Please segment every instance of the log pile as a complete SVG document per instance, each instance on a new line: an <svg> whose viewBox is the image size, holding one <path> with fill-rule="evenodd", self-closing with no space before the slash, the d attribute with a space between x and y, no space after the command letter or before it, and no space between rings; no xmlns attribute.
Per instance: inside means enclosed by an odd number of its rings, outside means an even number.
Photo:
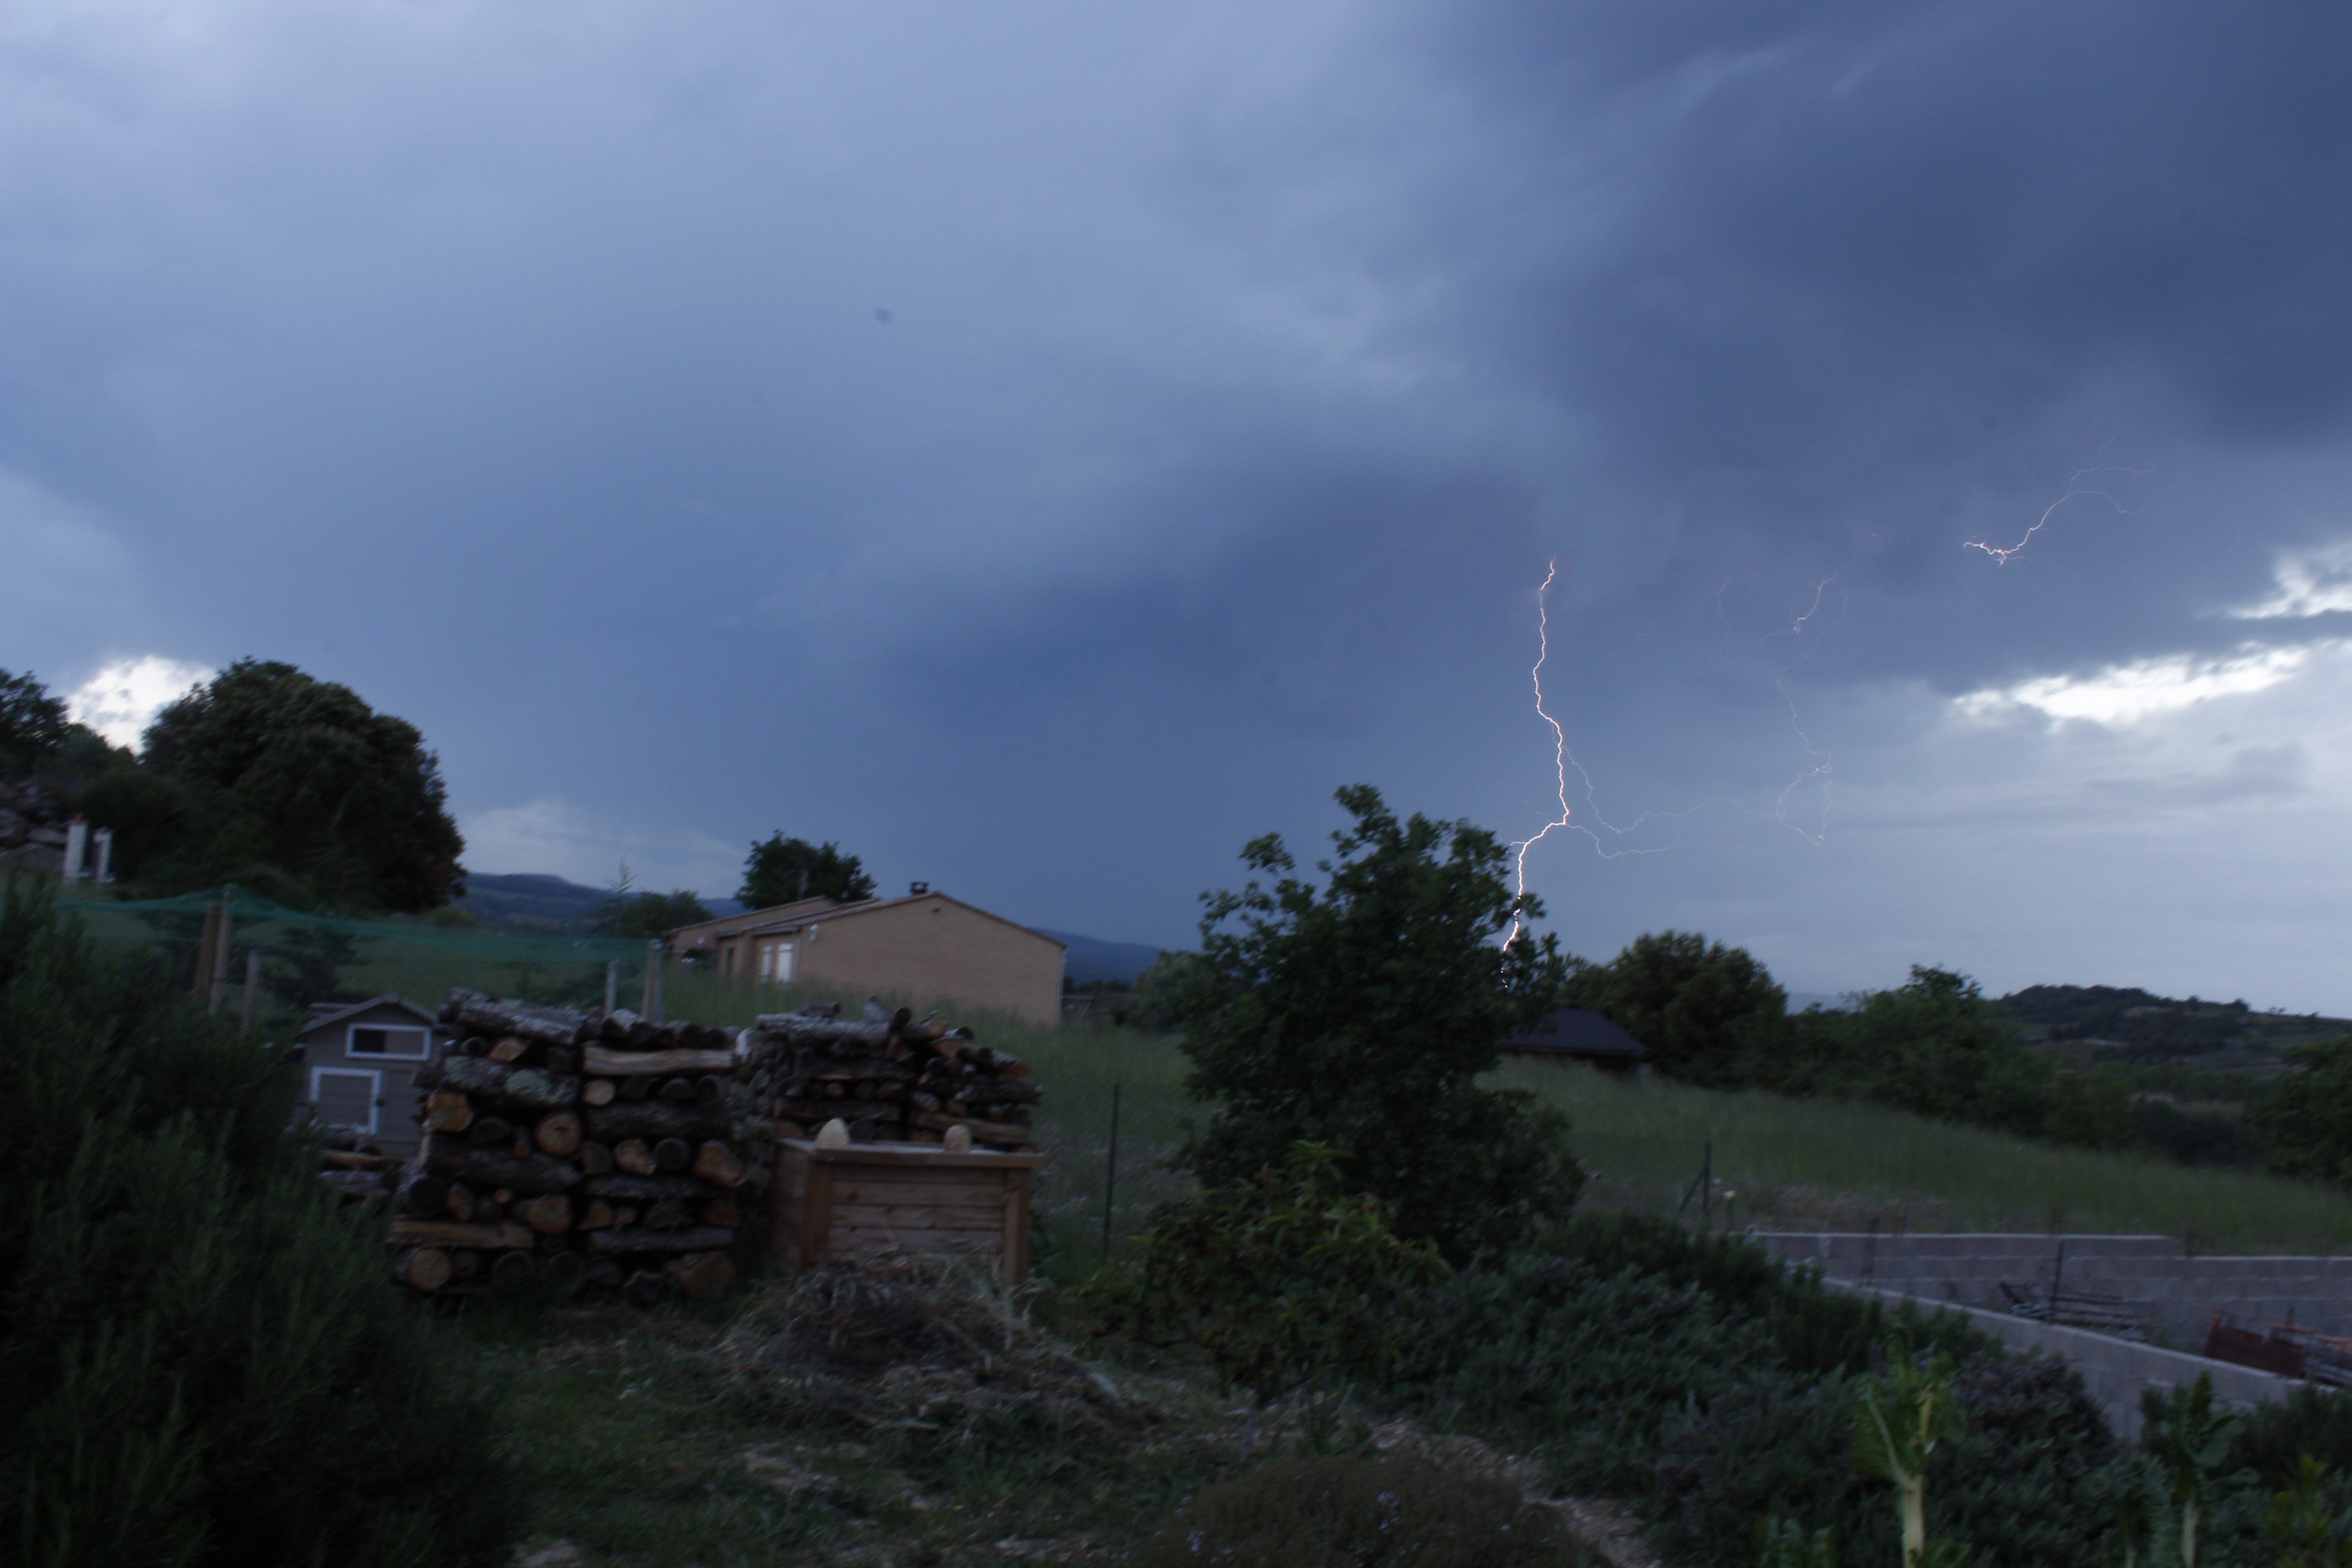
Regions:
<svg viewBox="0 0 2352 1568"><path fill-rule="evenodd" d="M322 1181L340 1194L345 1205L394 1196L401 1162L349 1129L336 1129L328 1134L320 1153L320 1175Z"/></svg>
<svg viewBox="0 0 2352 1568"><path fill-rule="evenodd" d="M891 1014L871 1000L859 1018L845 1018L831 1005L761 1016L746 1038L746 1062L753 1110L782 1137L807 1136L838 1118L855 1141L940 1142L954 1127L965 1127L975 1144L1007 1149L1034 1147L1033 1116L1041 1090L1027 1081L1031 1069L1019 1058L979 1045L969 1027L950 1029L932 1017L916 1021L907 1007Z"/></svg>
<svg viewBox="0 0 2352 1568"><path fill-rule="evenodd" d="M420 1076L424 1135L415 1159L397 1176L394 1278L425 1293L512 1289L535 1281L622 1289L641 1301L675 1289L692 1295L714 1295L727 1285L746 1168L731 1148L735 1035L686 1022L655 1025L630 1013L593 1014L509 1002L459 988L440 1013L457 1035Z"/></svg>

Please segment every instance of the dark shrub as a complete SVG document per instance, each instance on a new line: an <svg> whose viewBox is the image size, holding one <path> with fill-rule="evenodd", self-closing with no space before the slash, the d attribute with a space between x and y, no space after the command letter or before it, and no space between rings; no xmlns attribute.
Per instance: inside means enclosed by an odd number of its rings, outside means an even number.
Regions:
<svg viewBox="0 0 2352 1568"><path fill-rule="evenodd" d="M1574 1540L1555 1510L1528 1503L1506 1482L1462 1474L1412 1459L1322 1458L1276 1461L1204 1490L1178 1510L1133 1559L1139 1568L1599 1568L1606 1562Z"/></svg>
<svg viewBox="0 0 2352 1568"><path fill-rule="evenodd" d="M1604 1278L1579 1259L1523 1254L1502 1267L1468 1272L1430 1294L1403 1334L1412 1352L1400 1384L1391 1385L1424 1411L1543 1457L1568 1485L1619 1491L1645 1484L1661 1422L1686 1402L1713 1400L1777 1359L1773 1344L1758 1326L1728 1318L1705 1291L1627 1269Z"/></svg>
<svg viewBox="0 0 2352 1568"><path fill-rule="evenodd" d="M494 1413L443 1337L386 1287L381 1213L343 1215L315 1174L315 1151L287 1130L293 1086L280 1053L247 1042L166 993L135 963L105 962L46 893L18 880L0 899L0 1537L22 1564L457 1564L501 1559L518 1507L495 1449Z"/></svg>
<svg viewBox="0 0 2352 1568"><path fill-rule="evenodd" d="M1854 1394L1850 1379L1811 1380L1787 1373L1748 1378L1722 1398L1666 1421L1650 1504L1662 1548L1701 1563L1746 1565L1752 1558L1757 1521L1775 1514L1800 1520L1807 1530L1833 1527L1843 1561L1859 1565L1889 1563L1900 1557L1899 1532L1889 1489L1856 1473L1851 1460ZM2120 1479L2117 1446L2075 1373L2058 1363L1980 1353L1962 1363L1955 1389L1969 1420L1964 1436L1939 1448L1930 1465L1927 1500L1931 1537L1962 1542L2004 1568L2074 1568L2096 1560Z"/></svg>

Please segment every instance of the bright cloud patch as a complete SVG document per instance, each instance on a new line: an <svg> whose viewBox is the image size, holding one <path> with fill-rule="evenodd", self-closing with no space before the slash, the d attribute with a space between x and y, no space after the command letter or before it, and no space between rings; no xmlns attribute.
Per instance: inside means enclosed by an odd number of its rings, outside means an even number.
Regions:
<svg viewBox="0 0 2352 1568"><path fill-rule="evenodd" d="M2327 613L2352 611L2352 541L2344 541L2319 552L2283 557L2275 566L2276 594L2263 603L2232 612L2236 618L2253 619L2305 618Z"/></svg>
<svg viewBox="0 0 2352 1568"><path fill-rule="evenodd" d="M588 885L609 885L625 858L638 886L650 889L688 888L718 895L730 894L740 876L741 852L699 832L646 833L625 829L561 798L544 797L518 805L493 809L468 816L460 825L467 844L464 860L469 869L486 874L547 873Z"/></svg>
<svg viewBox="0 0 2352 1568"><path fill-rule="evenodd" d="M149 654L134 659L120 659L107 664L67 697L68 716L115 744L137 750L143 732L160 710L215 674L212 668Z"/></svg>
<svg viewBox="0 0 2352 1568"><path fill-rule="evenodd" d="M2292 648L2250 648L2237 655L2217 658L2178 656L2113 666L2091 675L2041 677L2008 688L1975 691L1956 700L1955 706L1968 717L1987 718L2032 708L2054 720L2083 720L2107 725L2124 724L2219 698L2260 692L2285 681L2309 663L2315 651L2336 651L2350 645L2338 641Z"/></svg>

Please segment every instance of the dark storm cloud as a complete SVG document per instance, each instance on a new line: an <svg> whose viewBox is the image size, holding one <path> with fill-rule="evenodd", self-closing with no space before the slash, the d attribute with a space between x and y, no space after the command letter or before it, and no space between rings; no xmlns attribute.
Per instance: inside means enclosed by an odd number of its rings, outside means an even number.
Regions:
<svg viewBox="0 0 2352 1568"><path fill-rule="evenodd" d="M1528 832L1549 811L1549 736L1529 709L1535 581L1558 554L1548 688L1612 816L1694 806L1675 857L1538 864L1586 949L1662 921L1753 924L1823 984L1845 935L1902 925L1857 898L1941 856L1888 836L2039 814L2050 823L2324 793L2333 757L2252 734L2143 769L2012 718L1966 744L2048 778L1988 804L1948 798L1949 696L2028 678L2341 637L2340 613L2251 623L2217 613L2268 595L2276 555L2344 532L2352 125L2344 20L2322 6L844 7L312 8L258 0L196 8L171 37L102 6L58 7L1 40L0 524L57 588L1 600L0 664L66 670L115 653L296 658L425 725L485 845L637 851L721 891L741 840L777 826L863 847L887 880L925 875L1042 924L1171 942L1245 837L1327 826L1331 785L1370 778L1406 804ZM1855 812L1880 826L1818 848L1824 786L1920 790ZM2029 551L2005 568L1964 542L2012 542L2088 468Z"/></svg>

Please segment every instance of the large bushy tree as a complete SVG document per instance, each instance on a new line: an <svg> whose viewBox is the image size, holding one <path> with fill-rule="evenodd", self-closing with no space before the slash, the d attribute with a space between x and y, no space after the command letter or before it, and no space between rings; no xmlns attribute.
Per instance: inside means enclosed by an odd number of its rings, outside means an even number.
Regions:
<svg viewBox="0 0 2352 1568"><path fill-rule="evenodd" d="M737 899L751 909L769 908L820 896L839 902L853 902L872 898L877 890L874 879L864 871L859 858L843 854L835 842L814 845L801 838L787 838L778 830L766 839L752 844Z"/></svg>
<svg viewBox="0 0 2352 1568"><path fill-rule="evenodd" d="M2250 1112L2249 1119L2268 1141L2265 1164L2281 1173L2352 1188L2352 1035L2305 1047L2296 1053L2296 1068L2277 1080L2268 1097Z"/></svg>
<svg viewBox="0 0 2352 1568"><path fill-rule="evenodd" d="M1785 1013L1786 995L1763 965L1744 950L1712 942L1699 933L1669 931L1640 936L1605 967L1585 971L1579 978L1579 995L1647 1047L1652 1065L1664 1074L1701 1082L1719 1082L1737 1077L1743 1046L1759 1026Z"/></svg>
<svg viewBox="0 0 2352 1568"><path fill-rule="evenodd" d="M92 785L82 809L114 826L125 873L162 891L234 879L281 898L362 910L422 911L446 903L458 887L463 840L447 809L437 762L413 724L374 710L347 686L318 679L289 664L245 659L163 710L147 731L136 773L111 775Z"/></svg>
<svg viewBox="0 0 2352 1568"><path fill-rule="evenodd" d="M33 676L0 669L0 780L21 776L62 749L71 731L66 703L47 691Z"/></svg>
<svg viewBox="0 0 2352 1568"><path fill-rule="evenodd" d="M15 879L0 899L0 1534L8 1562L58 1568L138 1563L185 1568L500 1563L520 1502L499 1447L495 1404L456 1344L385 1286L381 1212L343 1212L316 1177L316 1149L289 1126L295 1086L282 1053L205 1016L133 958L104 958L31 879Z"/></svg>
<svg viewBox="0 0 2352 1568"><path fill-rule="evenodd" d="M1541 912L1532 897L1514 897L1506 879L1508 850L1491 835L1467 823L1398 818L1369 785L1337 792L1353 824L1337 834L1320 888L1300 878L1279 837L1252 840L1242 858L1254 871L1280 874L1275 883L1206 895L1200 960L1185 981L1191 1092L1217 1109L1184 1157L1204 1185L1229 1185L1281 1164L1299 1142L1337 1148L1345 1183L1391 1204L1402 1234L1431 1239L1455 1259L1507 1245L1572 1205L1583 1177L1567 1147L1567 1121L1522 1092L1483 1089L1475 1080L1497 1063L1499 1042L1556 1005L1567 973L1555 939L1512 929Z"/></svg>

